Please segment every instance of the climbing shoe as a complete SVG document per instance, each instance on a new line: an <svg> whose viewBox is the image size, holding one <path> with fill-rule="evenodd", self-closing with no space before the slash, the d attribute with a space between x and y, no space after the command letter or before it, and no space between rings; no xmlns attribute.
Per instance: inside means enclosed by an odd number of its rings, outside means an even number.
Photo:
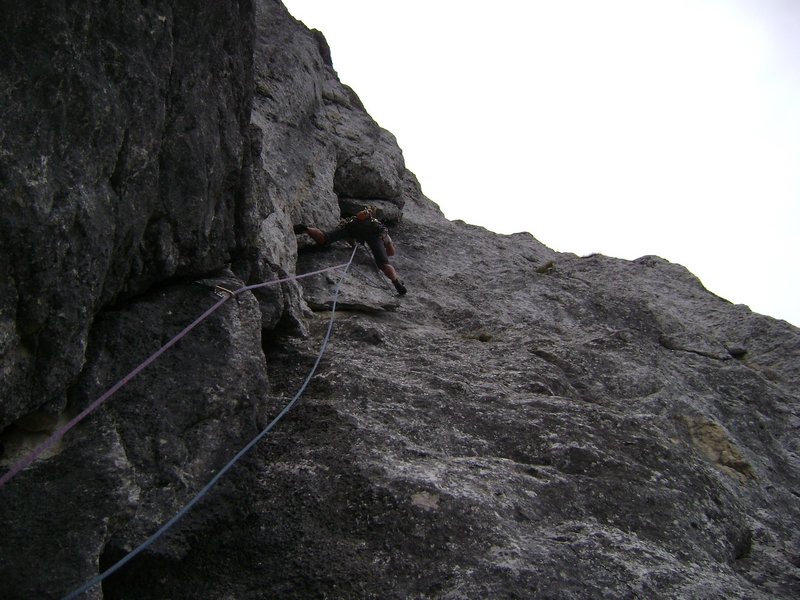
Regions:
<svg viewBox="0 0 800 600"><path fill-rule="evenodd" d="M295 234L302 234L307 232L308 226L304 224L300 223L301 224L294 225L293 229Z"/></svg>
<svg viewBox="0 0 800 600"><path fill-rule="evenodd" d="M397 279L392 282L399 295L404 295L407 293L407 289L399 279Z"/></svg>

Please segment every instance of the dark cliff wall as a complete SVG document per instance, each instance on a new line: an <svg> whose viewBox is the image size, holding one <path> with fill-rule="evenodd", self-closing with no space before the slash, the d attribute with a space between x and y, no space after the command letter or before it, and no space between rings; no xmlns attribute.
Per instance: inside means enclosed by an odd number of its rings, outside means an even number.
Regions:
<svg viewBox="0 0 800 600"><path fill-rule="evenodd" d="M0 420L3 466L11 465L96 398L204 310L216 298L196 282L236 287L294 273L298 250L291 224L303 220L328 227L338 221L340 204L368 199L392 219L399 218L406 186L418 193L393 137L370 118L353 91L338 82L324 37L292 19L280 2L217 1L209 2L111 2L3 3L0 30L0 192L4 201L0 215ZM3 598L55 597L98 571L98 560L141 542L167 514L174 514L266 420L276 402L270 397L261 332L278 326L303 335L310 313L295 283L244 295L217 325L199 327L177 357L166 356L115 396L115 401L74 429L19 478L4 486ZM232 508L202 518L198 532L247 509L247 495L235 496ZM48 489L44 510L27 513L28 499L40 497ZM179 556L187 547L177 540L158 551Z"/></svg>
<svg viewBox="0 0 800 600"><path fill-rule="evenodd" d="M207 286L235 287L346 262L351 250L343 243L321 252L291 230L296 222L333 226L341 213L367 202L381 207L399 249L394 261L411 292L398 300L361 249L342 289L333 336L319 369L298 405L165 536L83 597L100 598L594 598L796 598L800 592L800 436L800 331L716 297L685 269L653 256L632 261L554 253L527 234L503 236L444 218L407 170L394 138L370 118L355 93L338 81L324 37L293 20L279 1L3 3L0 16L0 361L0 421L4 471L218 300ZM180 510L288 402L315 363L337 276L326 274L238 296L222 307L0 489L0 598L59 598L112 565Z"/></svg>
<svg viewBox="0 0 800 600"><path fill-rule="evenodd" d="M56 413L64 408L66 388L80 372L89 329L97 312L117 300L138 294L160 281L180 275L193 275L221 267L235 248L235 208L252 100L252 48L254 13L251 1L209 2L60 2L4 3L0 20L0 102L3 106L0 175L3 203L0 237L0 295L3 361L0 384L5 392L0 415L3 425L41 406Z"/></svg>

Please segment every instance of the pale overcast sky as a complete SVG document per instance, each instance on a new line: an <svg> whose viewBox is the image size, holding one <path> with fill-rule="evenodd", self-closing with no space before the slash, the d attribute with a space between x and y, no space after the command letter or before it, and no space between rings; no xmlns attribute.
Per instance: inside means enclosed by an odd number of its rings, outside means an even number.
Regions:
<svg viewBox="0 0 800 600"><path fill-rule="evenodd" d="M583 255L594 252L629 259L652 253L686 266L719 296L800 326L800 0L497 0L491 3L469 0L283 0L292 15L326 35L340 80L354 89L373 118L397 137L408 168L418 176L424 193L451 219L462 219L500 233L527 231L555 250Z"/></svg>

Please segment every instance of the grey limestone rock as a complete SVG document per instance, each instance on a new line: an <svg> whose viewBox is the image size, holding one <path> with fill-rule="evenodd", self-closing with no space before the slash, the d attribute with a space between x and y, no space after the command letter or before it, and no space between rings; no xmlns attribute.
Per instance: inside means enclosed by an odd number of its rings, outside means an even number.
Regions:
<svg viewBox="0 0 800 600"><path fill-rule="evenodd" d="M108 304L136 294L165 279L213 270L225 264L235 246L234 204L252 98L252 34L254 20L246 2L120 2L3 4L0 28L0 104L3 108L0 142L0 190L4 201L0 226L0 294L3 365L0 381L5 397L0 409L0 420L4 425L62 394L82 368L88 333L95 315Z"/></svg>
<svg viewBox="0 0 800 600"><path fill-rule="evenodd" d="M650 255L634 261L553 252L528 233L501 235L444 217L407 169L393 136L374 123L353 90L339 83L325 38L294 20L280 2L279 1L6 3L0 12L0 418L3 473L223 298L217 309L0 489L0 598L59 598L109 568L170 520L225 464L276 417L309 379L303 394L289 412L166 534L82 597L99 599L412 598L797 598L800 594L800 329L717 297L684 267ZM328 228L366 204L378 206L398 249L391 261L410 292L400 298L360 247L341 284L336 313L330 311L343 268L230 296L227 291L346 264L354 250L345 241L320 249L292 226L302 222ZM319 353L333 315L331 335L321 359Z"/></svg>

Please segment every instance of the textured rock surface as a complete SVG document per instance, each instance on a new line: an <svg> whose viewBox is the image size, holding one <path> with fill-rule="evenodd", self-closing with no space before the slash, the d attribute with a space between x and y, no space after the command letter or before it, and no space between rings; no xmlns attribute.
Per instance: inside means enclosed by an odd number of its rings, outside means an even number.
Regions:
<svg viewBox="0 0 800 600"><path fill-rule="evenodd" d="M75 3L67 7L3 7L0 22L1 168L0 319L2 465L8 467L218 300L211 291L346 263L352 251L344 242L320 251L291 229L300 220L327 227L365 202L382 207L399 252L393 260L410 291L398 299L361 248L344 283L330 344L299 404L162 539L84 596L94 598L795 598L800 596L800 330L712 295L684 268L653 256L632 261L554 253L527 234L503 236L444 218L406 169L394 139L371 120L353 91L338 82L324 38L291 19L279 1L255 3ZM339 271L251 292L230 300L0 491L0 598L58 598L109 567L166 522L290 400L316 361Z"/></svg>
<svg viewBox="0 0 800 600"><path fill-rule="evenodd" d="M96 312L119 298L130 297L169 277L200 273L222 267L235 247L235 204L252 96L252 43L254 22L250 3L231 0L210 2L108 2L4 3L0 23L0 104L3 108L0 142L0 188L3 200L0 240L3 265L0 269L0 348L6 368L0 370L0 385L5 392L0 419L3 424L41 407L53 413L64 408L64 391L80 371L89 330Z"/></svg>

